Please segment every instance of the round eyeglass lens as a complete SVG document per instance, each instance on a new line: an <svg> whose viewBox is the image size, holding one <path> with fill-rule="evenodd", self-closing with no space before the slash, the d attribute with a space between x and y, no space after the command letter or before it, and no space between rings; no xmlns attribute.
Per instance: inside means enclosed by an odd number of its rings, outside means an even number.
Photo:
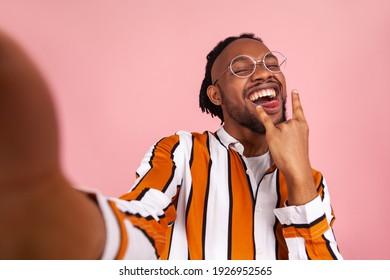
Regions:
<svg viewBox="0 0 390 280"><path fill-rule="evenodd" d="M263 64L266 69L271 72L277 73L280 72L285 68L286 64L286 59L282 53L275 51L271 51L266 54L263 60Z"/></svg>
<svg viewBox="0 0 390 280"><path fill-rule="evenodd" d="M250 57L245 55L241 55L236 57L231 61L230 68L233 74L237 76L237 77L241 77L243 78L248 77L253 74L253 73L255 69L255 61Z"/></svg>

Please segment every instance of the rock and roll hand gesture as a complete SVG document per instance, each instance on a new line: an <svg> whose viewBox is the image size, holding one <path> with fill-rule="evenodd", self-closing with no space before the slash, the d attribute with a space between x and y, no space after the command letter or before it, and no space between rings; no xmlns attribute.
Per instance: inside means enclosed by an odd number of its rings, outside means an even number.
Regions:
<svg viewBox="0 0 390 280"><path fill-rule="evenodd" d="M294 89L291 96L292 104L292 118L284 122L275 125L272 120L263 109L260 105L256 109L263 124L266 130L266 139L268 144L269 150L276 165L286 178L289 196L288 201L288 205L300 205L305 204L314 199L317 195L311 168L309 157L309 128L304 115L298 92Z"/></svg>

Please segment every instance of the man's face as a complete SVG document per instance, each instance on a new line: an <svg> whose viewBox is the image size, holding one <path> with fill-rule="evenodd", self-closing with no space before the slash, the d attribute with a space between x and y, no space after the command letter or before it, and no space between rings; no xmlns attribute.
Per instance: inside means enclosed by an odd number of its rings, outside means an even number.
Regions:
<svg viewBox="0 0 390 280"><path fill-rule="evenodd" d="M234 76L229 69L220 79L215 86L218 87L221 99L221 106L223 111L225 124L230 124L244 126L257 133L264 133L265 129L258 116L256 109L257 105L262 105L265 111L271 118L275 124L286 120L286 110L285 106L286 100L286 85L285 78L282 72L277 73L273 73L263 68L261 64L258 64L253 75L247 78L241 78ZM214 63L212 71L213 82L220 76L229 64L232 59L239 55L247 55L251 57L255 60L261 60L269 50L263 43L252 39L237 39L226 47Z"/></svg>

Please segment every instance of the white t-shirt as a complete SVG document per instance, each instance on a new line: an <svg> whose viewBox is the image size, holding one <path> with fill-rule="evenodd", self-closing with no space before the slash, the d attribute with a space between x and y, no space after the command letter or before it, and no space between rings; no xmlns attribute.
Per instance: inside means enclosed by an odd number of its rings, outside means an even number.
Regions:
<svg viewBox="0 0 390 280"><path fill-rule="evenodd" d="M261 179L269 168L272 166L273 162L270 155L269 151L268 151L264 154L259 156L251 157L247 157L248 169L250 169L254 176L256 181L256 185L252 187L253 193L256 193L256 189Z"/></svg>

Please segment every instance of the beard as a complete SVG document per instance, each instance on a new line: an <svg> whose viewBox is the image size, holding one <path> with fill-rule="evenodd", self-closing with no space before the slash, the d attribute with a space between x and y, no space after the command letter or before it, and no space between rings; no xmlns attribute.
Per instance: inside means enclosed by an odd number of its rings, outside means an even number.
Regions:
<svg viewBox="0 0 390 280"><path fill-rule="evenodd" d="M221 91L221 100L227 109L231 118L240 125L249 129L255 133L261 134L265 134L266 130L264 126L257 115L252 113L247 107L242 107L232 102L227 98L226 99L223 91ZM287 120L286 113L286 98L282 96L282 116L274 123L277 124L283 122Z"/></svg>

